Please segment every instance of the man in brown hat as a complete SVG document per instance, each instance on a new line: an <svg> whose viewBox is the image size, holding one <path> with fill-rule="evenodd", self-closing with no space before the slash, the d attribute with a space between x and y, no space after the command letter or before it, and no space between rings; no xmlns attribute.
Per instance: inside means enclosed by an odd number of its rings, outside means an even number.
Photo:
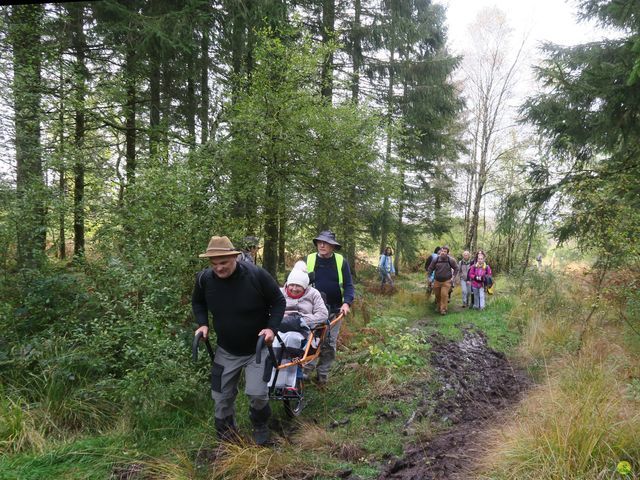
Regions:
<svg viewBox="0 0 640 480"><path fill-rule="evenodd" d="M209 330L208 311L212 314L217 344L211 379L212 397L215 403L215 424L218 437L222 440L232 440L237 434L234 404L241 372L245 371L245 391L250 401L249 415L253 426L253 437L256 444L263 445L269 442L268 420L271 414L268 399L268 385L263 379L264 362L256 363L256 344L259 336L264 335L266 345L271 344L284 314L286 303L277 283L266 270L249 263L238 261L237 257L240 253L226 236L221 237L213 236L206 250L200 257L209 259L210 267L197 274L192 297L192 309L199 327L195 333L202 332L204 337L208 337ZM266 356L266 349L262 349L261 360Z"/></svg>
<svg viewBox="0 0 640 480"><path fill-rule="evenodd" d="M350 311L350 306L353 302L355 294L349 264L343 256L336 252L341 249L334 232L328 230L320 232L313 242L318 252L307 255L306 262L309 275L313 272L315 288L325 295L329 309L329 313L337 314L342 313L346 316ZM342 322L338 322L331 329L329 333L329 341L324 343L316 367L312 361L305 368L305 375L309 375L315 366L317 373L318 384L326 384L330 368L335 359L336 353L337 339Z"/></svg>

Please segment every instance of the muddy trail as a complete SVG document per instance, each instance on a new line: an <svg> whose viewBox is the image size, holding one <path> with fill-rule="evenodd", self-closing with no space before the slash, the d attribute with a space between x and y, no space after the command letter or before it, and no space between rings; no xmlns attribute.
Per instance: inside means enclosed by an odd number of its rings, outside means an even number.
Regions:
<svg viewBox="0 0 640 480"><path fill-rule="evenodd" d="M496 421L498 415L521 398L522 393L531 385L525 374L512 366L504 355L488 347L485 334L473 328L465 328L462 341L451 341L435 333L429 340L432 346L431 362L435 375L434 379L439 386L435 392L425 387L425 394L413 418L427 418L437 425L445 425L449 427L428 441L406 446L404 456L387 464L378 479L428 480L433 479L473 479L473 469L483 452L482 437L488 426Z"/></svg>

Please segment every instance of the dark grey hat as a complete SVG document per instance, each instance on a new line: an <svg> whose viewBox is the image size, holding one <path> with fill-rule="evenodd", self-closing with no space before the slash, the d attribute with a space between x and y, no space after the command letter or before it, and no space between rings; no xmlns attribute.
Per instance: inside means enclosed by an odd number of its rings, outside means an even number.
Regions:
<svg viewBox="0 0 640 480"><path fill-rule="evenodd" d="M319 233L317 237L313 239L314 246L315 244L316 246L318 241L322 241L326 243L330 244L334 246L336 250L339 250L343 247L337 242L335 233L329 230L326 230Z"/></svg>
<svg viewBox="0 0 640 480"><path fill-rule="evenodd" d="M243 246L248 248L249 247L257 247L259 244L259 240L257 237L253 236L247 236L243 238L242 243Z"/></svg>

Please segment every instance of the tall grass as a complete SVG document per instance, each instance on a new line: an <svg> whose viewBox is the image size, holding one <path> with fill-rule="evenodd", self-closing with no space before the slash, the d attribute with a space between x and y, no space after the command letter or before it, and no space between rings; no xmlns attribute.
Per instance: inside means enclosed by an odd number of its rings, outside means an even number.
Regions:
<svg viewBox="0 0 640 480"><path fill-rule="evenodd" d="M625 479L640 479L640 402L627 394L629 381L640 373L640 359L627 348L622 326L610 319L606 308L598 309L595 316L588 313L593 307L592 294L585 285L578 286L562 277L544 291L530 288L522 292L519 305L512 311L511 320L522 327L525 336L519 351L527 362L539 362L543 367L542 384L528 395L506 425L493 432L490 451L484 463L483 478L506 480L599 479L623 478L615 469L619 461L629 461L633 471Z"/></svg>

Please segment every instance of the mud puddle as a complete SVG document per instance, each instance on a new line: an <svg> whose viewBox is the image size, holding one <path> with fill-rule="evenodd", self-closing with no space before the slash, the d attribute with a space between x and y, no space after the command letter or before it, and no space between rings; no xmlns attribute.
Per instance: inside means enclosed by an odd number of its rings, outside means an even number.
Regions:
<svg viewBox="0 0 640 480"><path fill-rule="evenodd" d="M415 415L416 418L425 417L437 424L444 425L446 429L429 441L407 446L403 458L397 459L388 464L378 479L413 479L418 480L441 479L470 479L477 459L483 454L482 436L489 424L495 423L498 415L519 400L522 394L531 384L525 374L512 366L503 354L488 348L486 337L482 332L470 327L463 330L464 338L457 342L448 340L438 334L433 335L429 340L432 345L431 362L439 388L434 392L428 393Z"/></svg>

